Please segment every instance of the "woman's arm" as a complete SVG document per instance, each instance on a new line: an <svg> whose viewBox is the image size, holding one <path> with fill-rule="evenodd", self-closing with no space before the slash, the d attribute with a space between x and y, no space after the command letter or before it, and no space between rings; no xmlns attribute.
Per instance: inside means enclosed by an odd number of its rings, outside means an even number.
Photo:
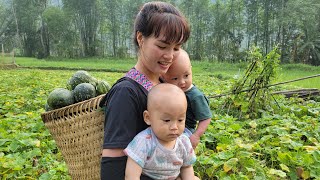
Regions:
<svg viewBox="0 0 320 180"><path fill-rule="evenodd" d="M211 121L211 118L208 118L208 119L200 121L196 130L190 137L190 140L193 147L195 149L197 145L198 145L200 141L200 137L203 135Z"/></svg>
<svg viewBox="0 0 320 180"><path fill-rule="evenodd" d="M125 175L125 180L140 180L141 172L142 174L142 169L134 160L129 157L128 157L126 166Z"/></svg>
<svg viewBox="0 0 320 180"><path fill-rule="evenodd" d="M123 151L125 149L103 149L102 153L102 157L120 157L125 156L125 155Z"/></svg>
<svg viewBox="0 0 320 180"><path fill-rule="evenodd" d="M143 121L143 112L144 108L138 108L141 107L146 107L146 96L140 96L139 90L130 80L122 79L123 81L117 83L108 93L106 99L105 117L104 140L102 155L101 168L101 179L121 180L125 179L125 173L127 158L123 152L123 150L134 137L140 129L143 130L143 125L147 126ZM119 124L126 124L120 126Z"/></svg>

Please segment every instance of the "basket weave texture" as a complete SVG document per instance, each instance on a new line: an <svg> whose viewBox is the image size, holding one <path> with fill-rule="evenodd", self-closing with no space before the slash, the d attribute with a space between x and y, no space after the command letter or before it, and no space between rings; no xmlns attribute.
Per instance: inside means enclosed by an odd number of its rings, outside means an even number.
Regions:
<svg viewBox="0 0 320 180"><path fill-rule="evenodd" d="M100 164L101 156L104 131L104 111L99 106L99 104L104 95L100 95L100 96L65 107L40 114L45 125L49 130L62 154L65 161L68 167L68 171L72 179L87 179L100 179Z"/></svg>

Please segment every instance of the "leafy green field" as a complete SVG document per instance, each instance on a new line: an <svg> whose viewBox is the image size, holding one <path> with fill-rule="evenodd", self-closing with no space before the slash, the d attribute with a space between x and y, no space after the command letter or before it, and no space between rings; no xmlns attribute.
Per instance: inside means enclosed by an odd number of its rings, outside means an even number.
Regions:
<svg viewBox="0 0 320 180"><path fill-rule="evenodd" d="M0 122L0 179L70 179L67 174L67 169L60 153L57 148L55 143L50 134L42 122L40 115L44 110L44 106L48 95L55 87L65 87L67 78L75 72L71 71L61 71L18 69L20 70L0 70ZM122 73L91 73L97 77L102 78L113 84L116 79L122 76Z"/></svg>
<svg viewBox="0 0 320 180"><path fill-rule="evenodd" d="M286 99L280 96L275 96L275 101L271 102L274 107L270 110L260 110L262 117L253 120L244 115L240 118L222 110L226 102L226 97L210 99L210 104L213 114L212 122L197 149L196 149L198 160L195 166L196 174L203 179L320 179L320 104L319 100ZM67 172L67 167L60 152L57 148L55 142L41 120L40 115L44 110L47 96L54 88L65 87L67 80L76 71L60 70L20 69L0 70L0 179L71 179ZM231 65L220 65L218 69L214 69L219 65L212 66L195 62L193 64L195 70L194 83L208 95L220 94L229 90L233 82L232 77L238 72L237 67L245 69L245 65L239 65L235 68ZM64 67L117 68L122 66L115 61L108 61L97 60L97 67L92 63L74 62L61 62ZM112 84L124 73L90 71L91 76L105 80ZM282 68L284 72L294 72L289 76L312 74L319 72L317 67L305 67L311 69L304 73L296 72L297 67ZM120 63L128 64L123 70L132 66L130 59ZM230 69L229 74L222 74L223 68ZM54 61L55 66L61 66L60 62ZM18 60L18 64L23 65ZM245 102L236 102L240 104ZM32 66L40 66L36 64Z"/></svg>
<svg viewBox="0 0 320 180"><path fill-rule="evenodd" d="M55 59L41 60L33 58L16 57L16 63L23 67L57 67L63 68L70 67L68 68L91 69L104 69L108 71L114 71L118 70L122 71L126 71L132 67L133 67L136 62L136 59L96 59L92 58L88 59ZM193 61L192 63L194 75L199 76L206 75L204 76L213 75L219 77L224 77L228 78L232 77L236 75L242 75L247 67L247 63L240 63L234 64L203 61ZM282 69L274 83L282 82L300 78L313 75L320 74L320 67L316 67L307 65L299 64L289 64L287 65L282 65L281 67ZM316 88L320 89L320 77L308 79L287 84L287 88L293 89L297 87L310 88Z"/></svg>

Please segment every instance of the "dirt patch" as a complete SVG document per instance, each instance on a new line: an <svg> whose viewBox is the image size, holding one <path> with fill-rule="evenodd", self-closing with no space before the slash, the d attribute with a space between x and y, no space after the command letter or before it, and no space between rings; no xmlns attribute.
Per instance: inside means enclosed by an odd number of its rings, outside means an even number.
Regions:
<svg viewBox="0 0 320 180"><path fill-rule="evenodd" d="M18 65L13 63L14 64L0 64L0 69L15 69L19 67Z"/></svg>
<svg viewBox="0 0 320 180"><path fill-rule="evenodd" d="M304 89L292 90L288 90L275 92L272 94L281 94L285 96L287 98L293 97L297 97L305 99L316 97L320 95L320 90L315 88L312 88L308 89Z"/></svg>

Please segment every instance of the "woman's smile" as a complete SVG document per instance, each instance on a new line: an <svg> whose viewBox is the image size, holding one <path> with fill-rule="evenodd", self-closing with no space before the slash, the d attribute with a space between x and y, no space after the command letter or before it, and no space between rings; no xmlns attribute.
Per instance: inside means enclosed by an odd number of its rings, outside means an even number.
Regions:
<svg viewBox="0 0 320 180"><path fill-rule="evenodd" d="M158 61L158 63L162 69L168 69L172 63L170 60L170 62L164 61Z"/></svg>

